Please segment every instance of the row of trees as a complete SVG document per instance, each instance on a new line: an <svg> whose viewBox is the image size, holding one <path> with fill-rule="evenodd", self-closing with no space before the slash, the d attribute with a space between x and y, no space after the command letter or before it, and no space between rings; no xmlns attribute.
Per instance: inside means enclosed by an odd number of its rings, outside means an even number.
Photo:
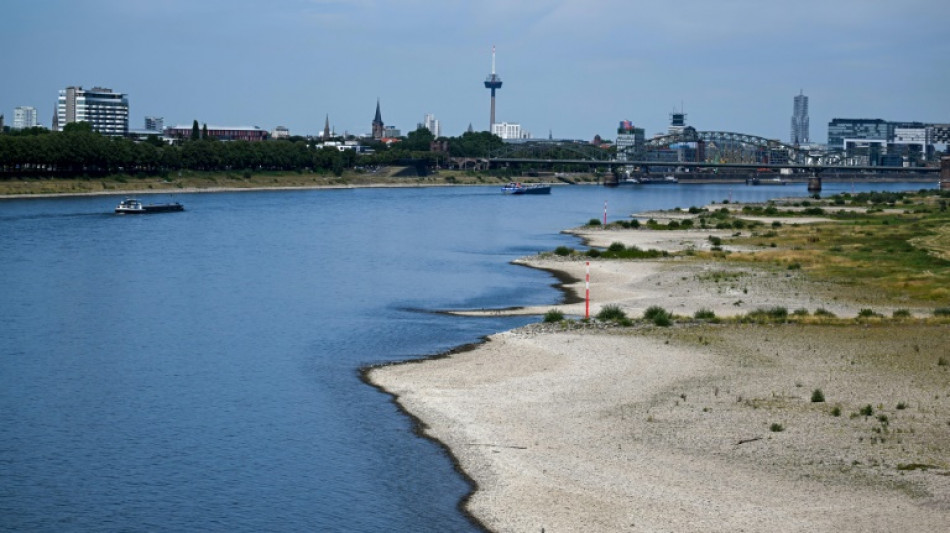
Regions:
<svg viewBox="0 0 950 533"><path fill-rule="evenodd" d="M301 137L263 142L232 141L222 142L198 135L177 145L168 145L155 136L139 143L125 138L107 137L94 132L87 123L66 124L63 132L51 132L42 128L34 128L0 136L0 171L6 176L45 174L67 176L122 173L155 175L184 169L206 171L250 170L287 171L310 170L340 174L346 169L358 166L409 164L432 166L443 163L448 156L463 157L485 157L502 145L501 139L486 132L469 132L457 138L444 139L449 153L430 150L433 135L424 127L412 132L401 142L390 145L378 142L369 142L370 153L358 154L352 150L341 151L334 147L319 147Z"/></svg>

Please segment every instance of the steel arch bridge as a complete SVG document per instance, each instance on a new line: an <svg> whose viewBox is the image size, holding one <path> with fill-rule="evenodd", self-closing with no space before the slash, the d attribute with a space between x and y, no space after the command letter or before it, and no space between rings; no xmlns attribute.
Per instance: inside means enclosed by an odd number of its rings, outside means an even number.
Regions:
<svg viewBox="0 0 950 533"><path fill-rule="evenodd" d="M543 162L549 164L561 162L579 165L586 163L601 164L611 162L623 165L625 161L683 162L741 164L780 164L819 166L836 166L844 164L840 154L812 152L775 140L753 135L734 132L714 131L699 131L689 128L681 134L662 135L646 140L638 153L611 150L580 142L544 140L530 140L506 144L491 152L487 160L496 163L507 162L518 163ZM678 157L673 161L669 160L671 146L692 142L703 148L694 151L692 160Z"/></svg>
<svg viewBox="0 0 950 533"><path fill-rule="evenodd" d="M784 163L804 165L831 165L840 164L840 156L830 156L826 154L811 153L798 147L787 144L777 140L749 134L723 131L699 131L688 128L685 132L654 137L644 142L644 151L648 152L666 148L677 144L694 143L702 148L695 154L703 160L698 162L747 163Z"/></svg>

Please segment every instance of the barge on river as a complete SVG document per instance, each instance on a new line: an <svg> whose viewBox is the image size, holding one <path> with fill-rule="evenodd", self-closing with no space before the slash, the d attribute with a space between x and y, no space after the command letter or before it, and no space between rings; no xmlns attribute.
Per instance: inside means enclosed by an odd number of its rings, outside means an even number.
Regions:
<svg viewBox="0 0 950 533"><path fill-rule="evenodd" d="M144 214L166 212L175 212L184 210L183 205L177 202L173 203L159 204L144 204L138 199L126 199L119 203L115 209L115 214Z"/></svg>
<svg viewBox="0 0 950 533"><path fill-rule="evenodd" d="M502 189L503 194L519 195L532 194L551 194L551 185L542 183L540 184L525 184L516 182L507 183Z"/></svg>

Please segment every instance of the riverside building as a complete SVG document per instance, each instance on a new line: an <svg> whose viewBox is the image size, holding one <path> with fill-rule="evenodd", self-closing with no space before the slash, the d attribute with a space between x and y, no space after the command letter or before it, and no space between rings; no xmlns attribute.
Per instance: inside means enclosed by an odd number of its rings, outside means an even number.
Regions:
<svg viewBox="0 0 950 533"><path fill-rule="evenodd" d="M88 122L93 130L104 135L115 136L124 136L128 134L129 105L125 94L113 92L110 88L95 87L89 90L85 90L80 86L72 86L59 91L54 127L55 131L61 131L67 124L75 122Z"/></svg>

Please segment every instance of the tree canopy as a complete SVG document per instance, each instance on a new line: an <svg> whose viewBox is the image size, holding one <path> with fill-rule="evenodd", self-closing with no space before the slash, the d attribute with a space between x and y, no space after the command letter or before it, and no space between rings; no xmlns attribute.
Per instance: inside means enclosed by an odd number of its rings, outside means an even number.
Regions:
<svg viewBox="0 0 950 533"><path fill-rule="evenodd" d="M302 137L257 142L239 141L219 142L202 136L196 119L193 124L192 139L171 146L154 135L139 143L127 138L108 137L92 131L91 124L80 122L67 124L62 132L51 132L42 128L35 128L0 137L0 171L5 175L45 175L75 176L114 173L136 173L157 174L184 169L205 171L258 170L292 171L310 170L332 172L339 175L346 169L361 165L413 165L423 169L437 164L448 155L463 157L485 157L504 143L499 137L485 132L467 132L460 137L438 139L447 143L450 154L431 151L430 146L435 137L426 128L420 128L408 134L406 138L390 145L378 142L368 142L372 153L360 154L353 150L314 146Z"/></svg>

